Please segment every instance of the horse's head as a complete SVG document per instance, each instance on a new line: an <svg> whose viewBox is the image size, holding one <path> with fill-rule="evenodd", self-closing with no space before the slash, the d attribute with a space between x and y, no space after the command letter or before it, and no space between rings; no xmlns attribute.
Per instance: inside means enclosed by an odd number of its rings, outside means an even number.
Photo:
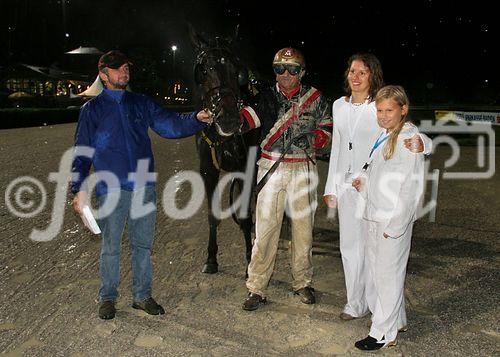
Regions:
<svg viewBox="0 0 500 357"><path fill-rule="evenodd" d="M213 116L213 124L216 128L218 133L223 136L229 136L238 132L241 126L239 110L242 104L241 99L240 86L245 85L248 79L248 75L246 70L232 51L231 46L232 41L218 38L210 41L205 41L202 37L195 33L191 26L190 30L192 39L198 51L194 72L195 80L199 90L203 106L209 110Z"/></svg>

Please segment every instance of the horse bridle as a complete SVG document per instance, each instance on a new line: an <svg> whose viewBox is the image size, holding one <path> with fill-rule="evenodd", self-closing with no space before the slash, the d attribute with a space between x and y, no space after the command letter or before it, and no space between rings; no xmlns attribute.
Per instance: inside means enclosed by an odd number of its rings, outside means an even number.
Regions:
<svg viewBox="0 0 500 357"><path fill-rule="evenodd" d="M241 109L243 106L243 101L240 99L233 89L227 87L225 88L221 86L217 86L208 90L206 94L202 98L204 108L208 109L212 117L214 124L221 115L222 104L222 100L223 96L231 95L237 104L238 109ZM221 95L222 92L225 95Z"/></svg>
<svg viewBox="0 0 500 357"><path fill-rule="evenodd" d="M209 111L212 117L213 123L216 123L217 119L220 117L222 109L222 98L228 96L232 96L240 110L243 106L243 102L239 97L238 93L234 89L222 82L220 85L210 88L203 94L201 99L204 107ZM198 54L195 68L198 66L205 66L204 62L210 55L212 53L217 51L226 53L228 58L235 58L225 47L215 47L204 50ZM220 58L225 58L212 55L212 58L215 58L220 64Z"/></svg>

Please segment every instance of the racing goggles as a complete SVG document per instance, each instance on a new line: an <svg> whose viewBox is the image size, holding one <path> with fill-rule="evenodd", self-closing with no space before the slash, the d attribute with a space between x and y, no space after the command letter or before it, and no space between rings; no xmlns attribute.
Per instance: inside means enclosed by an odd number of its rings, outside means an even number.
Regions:
<svg viewBox="0 0 500 357"><path fill-rule="evenodd" d="M280 75L284 74L285 71L288 71L289 74L294 76L298 74L299 74L302 69L301 66L297 65L287 64L273 64L273 69L276 74Z"/></svg>

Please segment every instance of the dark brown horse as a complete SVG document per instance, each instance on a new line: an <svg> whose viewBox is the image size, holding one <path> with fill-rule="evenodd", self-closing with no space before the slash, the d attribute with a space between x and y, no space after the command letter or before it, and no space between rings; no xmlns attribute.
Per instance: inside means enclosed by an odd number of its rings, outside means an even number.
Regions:
<svg viewBox="0 0 500 357"><path fill-rule="evenodd" d="M196 136L196 140L200 163L200 173L203 179L208 199L208 219L210 229L208 247L208 256L202 271L210 274L218 272L217 254L218 250L217 237L217 228L221 219L215 207L220 207L221 194L217 188L223 172L232 173L240 173L232 181L230 188L230 196L235 202L235 195L239 193L244 204L233 208L233 217L242 231L245 241L247 266L250 260L252 247L251 234L253 225L251 211L250 198L252 194L255 175L248 179L242 179L242 173L248 171L247 167L253 170L255 166L256 150L260 133L256 130L251 130L246 133L242 133L242 121L240 117L240 109L252 99L248 86L248 72L234 53L232 49L232 41L237 35L231 40L217 38L207 41L190 27L190 35L197 51L197 56L194 72L199 97L202 107L208 109L213 117L213 123ZM255 154L249 156L249 150Z"/></svg>

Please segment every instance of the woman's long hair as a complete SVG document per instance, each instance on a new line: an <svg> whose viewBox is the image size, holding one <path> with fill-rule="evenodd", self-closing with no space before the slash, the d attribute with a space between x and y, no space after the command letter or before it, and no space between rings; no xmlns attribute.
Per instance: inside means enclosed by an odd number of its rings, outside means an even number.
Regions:
<svg viewBox="0 0 500 357"><path fill-rule="evenodd" d="M352 92L348 80L348 75L353 61L358 60L362 61L369 70L370 71L369 84L370 85L369 92L370 101L373 101L375 97L378 90L384 86L383 74L382 67L380 62L376 56L370 53L356 53L349 58L347 68L345 72L344 79L344 89L347 95L347 96L351 96Z"/></svg>
<svg viewBox="0 0 500 357"><path fill-rule="evenodd" d="M377 93L375 99L376 105L385 100L392 99L402 108L406 105L409 109L409 100L407 94L402 86L394 85L389 85L380 89ZM386 143L383 148L383 155L385 160L391 159L394 154L395 149L397 144L397 139L404 125L407 121L407 114L404 114L401 119L397 126L392 130L388 139Z"/></svg>

